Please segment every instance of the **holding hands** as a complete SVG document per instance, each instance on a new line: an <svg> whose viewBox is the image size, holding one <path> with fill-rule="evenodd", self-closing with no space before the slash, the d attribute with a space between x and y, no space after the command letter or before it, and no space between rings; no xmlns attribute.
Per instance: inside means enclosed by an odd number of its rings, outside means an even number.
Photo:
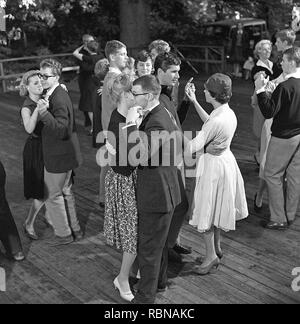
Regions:
<svg viewBox="0 0 300 324"><path fill-rule="evenodd" d="M37 108L39 115L43 115L44 113L48 111L49 105L49 101L45 99L40 99L37 104Z"/></svg>
<svg viewBox="0 0 300 324"><path fill-rule="evenodd" d="M142 122L143 118L143 111L142 107L138 106L133 106L135 107L130 108L128 112L126 120L126 124L125 128L135 125L138 127L139 127Z"/></svg>
<svg viewBox="0 0 300 324"><path fill-rule="evenodd" d="M265 88L269 81L269 77L266 78L266 77L265 73L257 73L259 74L255 75L254 80L255 78L255 86L257 91Z"/></svg>

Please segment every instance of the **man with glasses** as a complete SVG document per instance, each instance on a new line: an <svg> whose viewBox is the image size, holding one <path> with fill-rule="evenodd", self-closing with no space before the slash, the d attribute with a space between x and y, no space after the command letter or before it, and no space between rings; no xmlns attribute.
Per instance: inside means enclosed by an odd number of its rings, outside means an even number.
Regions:
<svg viewBox="0 0 300 324"><path fill-rule="evenodd" d="M73 170L81 164L82 160L76 129L74 111L72 103L68 94L59 84L62 68L61 64L55 60L48 59L41 62L40 69L43 88L47 91L45 98L39 101L38 106L39 114L44 126L42 133L43 151L45 167L45 175L44 179L47 197L46 206L47 211L55 232L55 238L51 245L64 245L72 243L74 239L79 241L83 236L76 213L75 200L72 190L72 180Z"/></svg>
<svg viewBox="0 0 300 324"><path fill-rule="evenodd" d="M138 167L137 182L137 201L139 218L138 235L139 240L138 247L138 260L141 277L139 282L138 291L133 303L140 304L154 304L156 293L162 288L166 289L168 260L168 235L175 208L181 203L180 185L178 179L177 167L174 159L177 151L181 149L176 136L178 129L170 116L168 111L159 100L161 88L156 77L152 75L146 75L134 81L132 91L138 106L131 109L128 114L126 122L128 127L124 130L125 139L128 136L137 139L128 143L129 161L130 165ZM142 107L144 118L138 130L140 119L139 107ZM137 151L139 156L137 160ZM130 144L133 142L138 144Z"/></svg>

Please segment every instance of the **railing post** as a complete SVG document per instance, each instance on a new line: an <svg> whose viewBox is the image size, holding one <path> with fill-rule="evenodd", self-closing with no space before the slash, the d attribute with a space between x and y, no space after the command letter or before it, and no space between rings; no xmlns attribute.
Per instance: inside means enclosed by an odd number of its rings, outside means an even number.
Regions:
<svg viewBox="0 0 300 324"><path fill-rule="evenodd" d="M209 49L206 45L205 50L205 71L208 76L209 72L209 62L208 64L209 56L209 52L208 54Z"/></svg>
<svg viewBox="0 0 300 324"><path fill-rule="evenodd" d="M5 76L3 62L0 62L0 76L3 77ZM3 92L6 92L6 82L4 78L2 81L2 86Z"/></svg>
<svg viewBox="0 0 300 324"><path fill-rule="evenodd" d="M222 50L222 71L223 73L226 72L226 57L225 52L225 48L223 45Z"/></svg>

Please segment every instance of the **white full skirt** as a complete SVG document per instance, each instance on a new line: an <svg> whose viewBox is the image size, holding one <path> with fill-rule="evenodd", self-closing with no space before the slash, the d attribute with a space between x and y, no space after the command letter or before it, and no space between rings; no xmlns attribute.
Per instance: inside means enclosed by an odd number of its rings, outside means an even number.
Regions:
<svg viewBox="0 0 300 324"><path fill-rule="evenodd" d="M228 232L236 229L236 221L244 219L248 217L248 210L243 179L235 158L231 151L229 150L220 156L213 156L209 154L205 154L200 157L197 168L197 175L194 199L194 205L192 217L190 224L198 229L199 232L207 232L214 226L219 229Z"/></svg>

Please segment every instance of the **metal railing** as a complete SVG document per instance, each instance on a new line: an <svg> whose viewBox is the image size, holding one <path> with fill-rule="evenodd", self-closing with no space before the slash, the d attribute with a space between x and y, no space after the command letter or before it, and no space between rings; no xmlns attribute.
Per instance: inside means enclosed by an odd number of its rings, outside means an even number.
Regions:
<svg viewBox="0 0 300 324"><path fill-rule="evenodd" d="M24 67L24 71L17 73L6 73L5 70L5 65L11 63L22 63L24 64L28 62L32 62L32 66L37 65L35 66L39 66L39 63L43 60L49 58L54 58L59 59L66 58L70 58L74 59L73 54L67 53L63 53L65 54L55 54L51 55L39 56L24 57L18 58L4 59L0 60L0 77L1 87L3 92L7 92L7 84L8 80L17 79L21 77L28 68ZM75 71L79 71L79 66L76 66L72 64L66 64L70 66L67 66L63 67L63 72Z"/></svg>
<svg viewBox="0 0 300 324"><path fill-rule="evenodd" d="M226 59L225 48L221 46L200 46L196 45L176 44L176 48L180 51L187 61L198 64L202 65L206 74L208 74L213 71L214 72L226 72ZM57 54L41 56L37 56L25 57L17 58L5 59L0 60L0 79L2 91L5 92L7 91L7 83L9 80L16 79L20 78L28 69L25 64L22 67L22 72L16 73L7 73L4 65L11 63L20 63L33 62L37 66L39 66L39 62L47 58L54 58L58 59L67 58L74 58L71 53L65 53L63 54ZM63 64L63 72L74 71L79 71L79 66L72 65L73 61L72 63Z"/></svg>
<svg viewBox="0 0 300 324"><path fill-rule="evenodd" d="M226 57L225 48L222 46L215 46L209 45L203 46L193 45L179 44L175 44L176 48L180 50L180 51L188 61L194 63L201 64L206 74L208 74L211 72L226 72Z"/></svg>

